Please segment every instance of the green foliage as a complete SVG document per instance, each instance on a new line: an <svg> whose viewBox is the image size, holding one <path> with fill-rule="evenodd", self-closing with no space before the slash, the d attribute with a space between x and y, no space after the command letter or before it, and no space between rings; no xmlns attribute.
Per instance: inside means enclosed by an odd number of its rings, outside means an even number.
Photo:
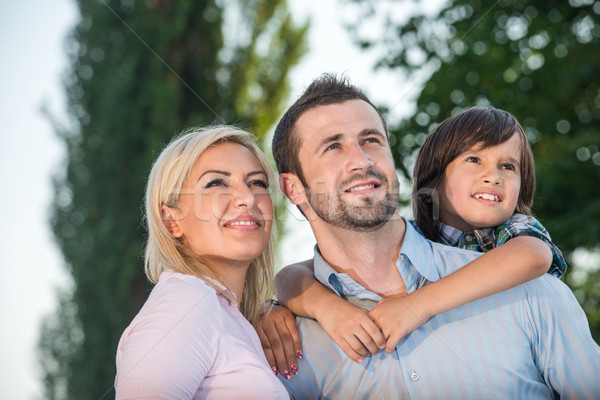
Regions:
<svg viewBox="0 0 600 400"><path fill-rule="evenodd" d="M55 179L56 190L52 227L74 282L73 290L62 295L59 310L44 323L40 348L46 391L44 398L95 399L114 396L115 354L119 337L144 302L151 288L143 274L142 255L145 233L142 223L141 204L148 172L161 147L183 128L214 123L236 123L262 138L280 115L288 94L288 73L305 51L306 26L296 27L291 21L285 0L179 0L139 0L99 1L80 0L76 3L82 16L66 43L70 60L70 69L64 79L69 105L70 125L55 127L67 148L67 166ZM225 34L232 26L228 19L237 13L241 17L235 27L236 35Z"/></svg>
<svg viewBox="0 0 600 400"><path fill-rule="evenodd" d="M370 1L353 0L353 5L361 13L351 25L353 35L360 46L380 55L377 67L393 70L407 77L417 91L416 110L411 117L392 127L394 155L408 178L415 150L422 144L427 133L443 119L474 105L491 105L511 112L523 125L531 142L536 161L537 188L533 211L551 233L554 240L569 259L576 248L598 249L600 242L600 93L600 2L591 0L530 0L489 2L466 0L449 0L439 12L431 12L414 1ZM595 339L600 341L600 323L598 317L600 291L596 273L589 276L585 285L578 284L567 275L565 279L575 291L588 316ZM376 34L362 27L383 26L383 31ZM403 10L402 18L413 10L411 15L400 22L398 10ZM570 260L570 271L577 269Z"/></svg>

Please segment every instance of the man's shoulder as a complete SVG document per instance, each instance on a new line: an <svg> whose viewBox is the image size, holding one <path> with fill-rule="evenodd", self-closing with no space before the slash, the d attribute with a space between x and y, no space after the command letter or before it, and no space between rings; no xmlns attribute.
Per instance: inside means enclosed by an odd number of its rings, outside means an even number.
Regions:
<svg viewBox="0 0 600 400"><path fill-rule="evenodd" d="M544 275L524 283L512 289L522 290L527 294L533 296L546 296L555 299L560 298L562 302L566 298L577 303L577 301L571 289L560 279L550 274L544 274Z"/></svg>

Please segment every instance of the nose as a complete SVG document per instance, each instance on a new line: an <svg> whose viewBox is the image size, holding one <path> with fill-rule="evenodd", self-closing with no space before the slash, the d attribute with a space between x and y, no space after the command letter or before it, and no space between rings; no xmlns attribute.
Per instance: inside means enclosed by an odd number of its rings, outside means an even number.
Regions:
<svg viewBox="0 0 600 400"><path fill-rule="evenodd" d="M357 144L351 147L349 151L347 167L350 172L355 171L362 170L366 170L373 166L374 163L369 154L363 147Z"/></svg>
<svg viewBox="0 0 600 400"><path fill-rule="evenodd" d="M483 183L495 185L499 185L502 181L502 179L499 170L495 166L491 166L487 168L486 168L482 176L482 179Z"/></svg>
<svg viewBox="0 0 600 400"><path fill-rule="evenodd" d="M249 209L253 207L255 203L255 195L246 184L240 184L239 187L234 189L234 202L236 207L246 207Z"/></svg>

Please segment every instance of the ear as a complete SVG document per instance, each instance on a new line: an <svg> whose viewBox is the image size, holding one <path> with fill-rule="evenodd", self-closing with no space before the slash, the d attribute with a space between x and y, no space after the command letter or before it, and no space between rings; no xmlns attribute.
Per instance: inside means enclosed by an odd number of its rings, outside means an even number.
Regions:
<svg viewBox="0 0 600 400"><path fill-rule="evenodd" d="M180 225L175 217L175 213L173 209L165 205L161 205L162 220L165 226L174 238L180 238L184 235Z"/></svg>
<svg viewBox="0 0 600 400"><path fill-rule="evenodd" d="M284 195L289 199L292 204L299 205L306 202L305 190L299 179L296 174L288 173L282 173L279 177L279 182L280 188Z"/></svg>

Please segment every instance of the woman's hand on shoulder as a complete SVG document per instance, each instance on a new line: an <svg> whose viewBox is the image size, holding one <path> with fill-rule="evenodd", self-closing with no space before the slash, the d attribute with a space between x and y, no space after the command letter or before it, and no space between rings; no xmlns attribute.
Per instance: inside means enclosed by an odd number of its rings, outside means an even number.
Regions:
<svg viewBox="0 0 600 400"><path fill-rule="evenodd" d="M294 315L286 308L274 302L273 304L265 304L259 318L258 329L258 334L267 360L273 371L277 375L278 370L285 378L290 379L292 375L298 375L298 367L297 358L302 358L302 348L298 330Z"/></svg>

